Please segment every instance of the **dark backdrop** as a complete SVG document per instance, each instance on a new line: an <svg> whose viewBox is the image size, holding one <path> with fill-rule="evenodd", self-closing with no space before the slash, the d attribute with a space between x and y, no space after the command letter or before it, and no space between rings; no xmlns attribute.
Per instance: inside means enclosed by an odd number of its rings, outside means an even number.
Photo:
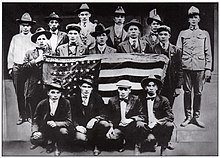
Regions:
<svg viewBox="0 0 220 158"><path fill-rule="evenodd" d="M94 13L92 17L92 21L96 19L100 22L104 24L106 27L112 25L112 16L114 12L118 5L122 5L124 9L127 14L126 19L126 23L133 18L136 18L140 20L144 26L143 34L145 34L147 29L146 22L148 15L150 10L156 8L157 12L165 23L166 24L171 27L172 31L171 43L176 44L177 37L180 31L188 28L188 24L187 13L189 8L193 5L199 8L201 13L201 17L200 28L206 30L210 33L212 48L213 51L214 43L214 32L214 25L217 25L217 15L214 16L214 11L218 10L218 3L127 3L117 3L87 3L90 8L94 10ZM2 46L3 74L4 79L9 77L7 71L7 57L10 41L13 35L17 34L19 30L18 25L15 20L21 16L26 11L30 13L32 17L37 23L32 29L33 33L39 25L47 28L47 24L43 20L45 16L47 16L54 11L63 18L63 22L61 24L61 30L65 31L65 26L69 23L77 23L78 19L77 15L74 15L74 11L80 7L81 3L64 3L58 2L60 3L2 3ZM213 55L217 53L213 53Z"/></svg>

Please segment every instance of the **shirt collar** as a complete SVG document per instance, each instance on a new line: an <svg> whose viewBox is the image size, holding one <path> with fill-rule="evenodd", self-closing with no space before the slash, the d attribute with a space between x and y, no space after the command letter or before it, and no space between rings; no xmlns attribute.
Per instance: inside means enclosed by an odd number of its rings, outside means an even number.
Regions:
<svg viewBox="0 0 220 158"><path fill-rule="evenodd" d="M129 42L132 46L133 42L134 41L135 41L137 45L138 41L138 38L135 39L129 38Z"/></svg>
<svg viewBox="0 0 220 158"><path fill-rule="evenodd" d="M102 46L98 44L97 46L99 51L100 50L102 53L105 49L106 47L106 44L102 45Z"/></svg>
<svg viewBox="0 0 220 158"><path fill-rule="evenodd" d="M190 24L189 29L193 31L194 30L200 29L199 28L199 26L198 25L194 26L191 25Z"/></svg>
<svg viewBox="0 0 220 158"><path fill-rule="evenodd" d="M166 50L168 49L169 45L169 41L165 43L165 48L164 45L160 42L161 47Z"/></svg>
<svg viewBox="0 0 220 158"><path fill-rule="evenodd" d="M55 31L50 30L50 31L53 35L54 32L57 36L58 32L58 29Z"/></svg>

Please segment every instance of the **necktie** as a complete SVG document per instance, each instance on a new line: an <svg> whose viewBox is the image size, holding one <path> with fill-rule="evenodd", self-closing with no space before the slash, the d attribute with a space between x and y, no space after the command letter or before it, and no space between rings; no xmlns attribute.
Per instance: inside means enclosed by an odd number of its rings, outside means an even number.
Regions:
<svg viewBox="0 0 220 158"><path fill-rule="evenodd" d="M128 99L122 98L120 98L120 101L124 101L124 102L128 103Z"/></svg>
<svg viewBox="0 0 220 158"><path fill-rule="evenodd" d="M152 101L156 98L154 97L146 97L146 100L152 100Z"/></svg>
<svg viewBox="0 0 220 158"><path fill-rule="evenodd" d="M87 99L87 96L83 96L82 99L82 104L86 106L87 106L87 101L86 103Z"/></svg>

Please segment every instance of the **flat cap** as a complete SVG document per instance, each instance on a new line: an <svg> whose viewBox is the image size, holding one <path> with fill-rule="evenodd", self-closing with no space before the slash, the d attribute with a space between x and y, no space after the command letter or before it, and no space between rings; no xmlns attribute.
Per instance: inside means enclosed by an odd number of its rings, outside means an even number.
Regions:
<svg viewBox="0 0 220 158"><path fill-rule="evenodd" d="M132 87L132 83L128 80L121 80L117 82L116 85L118 87L124 87L131 88Z"/></svg>
<svg viewBox="0 0 220 158"><path fill-rule="evenodd" d="M171 28L170 27L165 25L162 25L158 27L157 30L158 33L162 31L168 31L171 35Z"/></svg>

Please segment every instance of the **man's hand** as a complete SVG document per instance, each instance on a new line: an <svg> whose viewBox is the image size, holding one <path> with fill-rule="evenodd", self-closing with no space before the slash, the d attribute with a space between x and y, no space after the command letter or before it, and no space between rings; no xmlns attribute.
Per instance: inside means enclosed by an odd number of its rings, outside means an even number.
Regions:
<svg viewBox="0 0 220 158"><path fill-rule="evenodd" d="M210 82L211 78L211 70L207 70L209 69L205 70L205 82Z"/></svg>
<svg viewBox="0 0 220 158"><path fill-rule="evenodd" d="M12 68L8 70L8 74L9 74L11 78L12 76L12 70L13 72Z"/></svg>
<svg viewBox="0 0 220 158"><path fill-rule="evenodd" d="M176 97L180 95L181 93L181 88L176 88L174 93L173 97Z"/></svg>
<svg viewBox="0 0 220 158"><path fill-rule="evenodd" d="M76 130L81 133L85 134L87 131L85 127L81 126L76 126Z"/></svg>
<svg viewBox="0 0 220 158"><path fill-rule="evenodd" d="M136 127L141 128L147 129L147 123L141 121L137 121L136 123Z"/></svg>
<svg viewBox="0 0 220 158"><path fill-rule="evenodd" d="M33 139L38 139L42 137L42 133L40 132L34 132L33 135Z"/></svg>
<svg viewBox="0 0 220 158"><path fill-rule="evenodd" d="M121 122L119 124L119 126L126 126L134 120L132 119L125 119L121 120Z"/></svg>
<svg viewBox="0 0 220 158"><path fill-rule="evenodd" d="M52 127L52 128L56 127L56 123L53 121L47 121L47 125Z"/></svg>
<svg viewBox="0 0 220 158"><path fill-rule="evenodd" d="M35 62L38 63L45 60L46 58L46 56L42 54L41 53L38 57L38 58L35 59Z"/></svg>
<svg viewBox="0 0 220 158"><path fill-rule="evenodd" d="M94 125L98 120L96 118L92 118L87 124L86 128L88 129L92 129Z"/></svg>
<svg viewBox="0 0 220 158"><path fill-rule="evenodd" d="M106 136L108 139L111 139L113 135L115 135L113 127L111 127L107 133Z"/></svg>

